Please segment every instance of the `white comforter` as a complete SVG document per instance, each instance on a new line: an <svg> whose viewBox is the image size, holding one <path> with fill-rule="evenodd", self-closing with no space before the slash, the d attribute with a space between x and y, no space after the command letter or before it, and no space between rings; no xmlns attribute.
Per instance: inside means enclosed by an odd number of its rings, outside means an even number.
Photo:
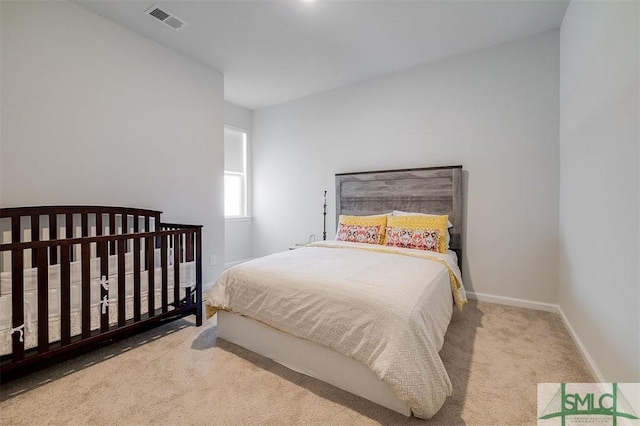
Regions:
<svg viewBox="0 0 640 426"><path fill-rule="evenodd" d="M227 270L208 294L209 314L219 309L235 312L297 337L321 344L364 363L389 385L399 399L406 401L415 416L429 418L438 411L451 391L451 383L439 355L453 308L452 292L460 308L466 301L454 255L332 241L257 259Z"/></svg>

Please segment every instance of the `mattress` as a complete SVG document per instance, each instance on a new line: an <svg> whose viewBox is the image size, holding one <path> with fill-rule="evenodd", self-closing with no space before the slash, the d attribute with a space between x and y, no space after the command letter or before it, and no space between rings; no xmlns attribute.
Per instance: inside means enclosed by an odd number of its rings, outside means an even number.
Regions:
<svg viewBox="0 0 640 426"><path fill-rule="evenodd" d="M207 304L209 313L219 309L245 316L274 329L329 348L363 363L391 388L398 399L407 403L414 415L425 418L433 416L451 393L451 383L438 354L452 314L454 301L461 307L466 300L454 253L444 254L343 242L323 242L293 251L267 256L229 269L209 292Z"/></svg>

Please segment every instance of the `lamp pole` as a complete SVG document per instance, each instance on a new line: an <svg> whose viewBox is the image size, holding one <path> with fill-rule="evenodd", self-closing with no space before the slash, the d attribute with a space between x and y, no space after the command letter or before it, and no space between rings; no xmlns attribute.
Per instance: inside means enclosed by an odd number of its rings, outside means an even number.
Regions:
<svg viewBox="0 0 640 426"><path fill-rule="evenodd" d="M323 214L323 240L326 240L326 224L327 204L327 200L326 196L327 192L325 189L324 193L324 197Z"/></svg>

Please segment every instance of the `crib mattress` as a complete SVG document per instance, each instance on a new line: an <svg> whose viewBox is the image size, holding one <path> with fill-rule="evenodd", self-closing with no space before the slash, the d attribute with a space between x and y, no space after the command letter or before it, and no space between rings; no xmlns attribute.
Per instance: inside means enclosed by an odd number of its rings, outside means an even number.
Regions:
<svg viewBox="0 0 640 426"><path fill-rule="evenodd" d="M90 258L90 281L91 331L99 328L102 311L109 313L109 325L117 324L118 292L118 256L112 254L109 258L109 276L101 276L100 258ZM24 326L20 332L25 343L25 349L37 347L38 301L37 280L38 268L30 268L23 271L24 300ZM0 273L0 356L11 352L12 330L12 274L10 270ZM50 265L48 269L48 308L49 342L60 341L61 329L61 274L60 265ZM82 334L82 270L81 261L70 262L70 278L71 336ZM134 259L132 253L125 253L125 311L127 320L133 318L134 289ZM195 287L196 275L196 262L181 262L179 267L180 283L180 298L184 298L189 290ZM155 306L160 308L162 301L162 274L160 249L154 249L154 280ZM141 315L148 312L149 270L140 269ZM174 301L174 271L172 252L169 248L167 275L167 297L169 304ZM107 299L101 298L102 288L108 291ZM144 259L141 254L140 266L144 267Z"/></svg>
<svg viewBox="0 0 640 426"><path fill-rule="evenodd" d="M25 315L26 319L22 336L26 349L38 347L38 328L37 311L25 304ZM12 336L10 322L0 325L0 355L10 354L12 350ZM59 341L61 337L61 315L49 315L48 321L49 343ZM75 306L71 313L71 337L82 334L82 310ZM91 322L91 331L100 329L100 322L103 308L99 305L92 305L90 314ZM118 315L118 305L116 300L107 307L109 314L109 325L117 325ZM134 315L134 296L126 296L125 313L126 320L132 319ZM148 292L142 292L141 297L141 314L148 314ZM5 303L11 307L11 296L2 296L0 300L0 310L4 318ZM155 290L155 308L161 307L162 295L160 289ZM174 299L173 286L170 286L168 294L168 303L172 303ZM180 288L180 299L184 298L189 288Z"/></svg>

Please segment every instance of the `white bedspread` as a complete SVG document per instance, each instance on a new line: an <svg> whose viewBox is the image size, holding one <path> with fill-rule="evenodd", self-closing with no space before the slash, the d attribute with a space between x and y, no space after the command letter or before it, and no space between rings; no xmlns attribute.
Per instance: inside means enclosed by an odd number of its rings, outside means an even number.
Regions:
<svg viewBox="0 0 640 426"><path fill-rule="evenodd" d="M332 241L260 258L240 265L225 272L208 294L209 313L219 309L235 312L297 337L321 344L364 363L389 385L399 399L406 401L416 417L429 418L438 411L452 390L450 381L438 353L441 348L453 308L452 288L457 288L456 301L460 307L466 301L454 255L443 255L429 252Z"/></svg>

